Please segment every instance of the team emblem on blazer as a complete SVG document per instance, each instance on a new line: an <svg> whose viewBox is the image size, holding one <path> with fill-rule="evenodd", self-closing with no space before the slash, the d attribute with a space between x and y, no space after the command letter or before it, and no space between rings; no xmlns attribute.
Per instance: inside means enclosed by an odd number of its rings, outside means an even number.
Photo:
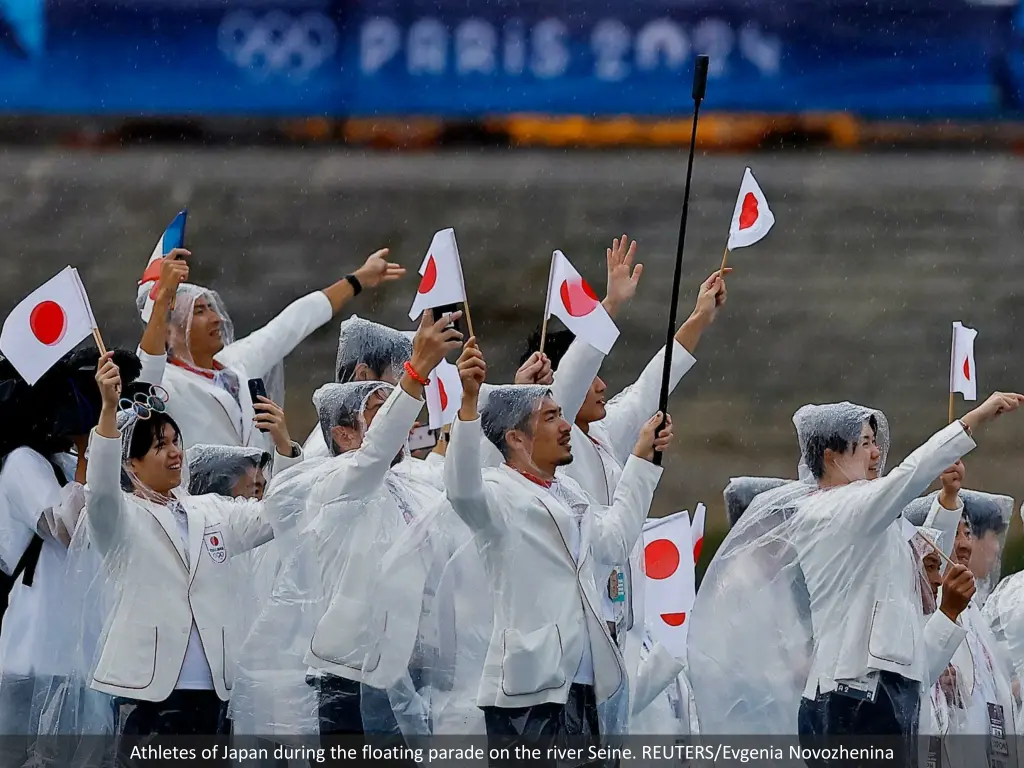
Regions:
<svg viewBox="0 0 1024 768"><path fill-rule="evenodd" d="M223 540L223 536L219 528L207 531L204 535L205 543L207 551L214 562L219 563L225 562L227 555Z"/></svg>

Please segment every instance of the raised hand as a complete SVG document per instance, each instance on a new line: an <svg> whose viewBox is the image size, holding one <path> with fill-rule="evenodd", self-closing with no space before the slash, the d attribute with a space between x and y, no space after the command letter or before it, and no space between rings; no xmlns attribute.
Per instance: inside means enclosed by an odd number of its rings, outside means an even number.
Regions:
<svg viewBox="0 0 1024 768"><path fill-rule="evenodd" d="M702 317L708 325L716 318L718 310L724 305L727 299L727 287L724 279L717 270L701 284L692 317ZM731 274L732 268L725 268L724 274Z"/></svg>
<svg viewBox="0 0 1024 768"><path fill-rule="evenodd" d="M630 242L624 233L621 238L614 239L611 247L606 249L607 269L607 294L603 304L608 313L613 316L635 296L638 283L643 271L643 264L633 264L637 246L636 241Z"/></svg>
<svg viewBox="0 0 1024 768"><path fill-rule="evenodd" d="M189 266L184 259L192 255L189 251L181 248L175 248L168 253L161 264L157 287L157 292L154 298L154 303L170 303L176 295L178 286L189 278Z"/></svg>
<svg viewBox="0 0 1024 768"><path fill-rule="evenodd" d="M534 352L517 371L514 380L515 384L551 385L553 381L553 374L550 359L542 353Z"/></svg>
<svg viewBox="0 0 1024 768"><path fill-rule="evenodd" d="M655 451L663 453L668 449L674 437L672 421L669 415L664 416L664 426L662 426L662 413L659 411L643 425L632 455L652 462Z"/></svg>
<svg viewBox="0 0 1024 768"><path fill-rule="evenodd" d="M252 404L255 412L254 422L258 429L270 433L276 449L279 454L286 457L291 457L293 453L293 442L289 433L284 412L281 407L268 398L259 395L258 402Z"/></svg>
<svg viewBox="0 0 1024 768"><path fill-rule="evenodd" d="M979 406L964 416L961 420L972 431L979 426L994 420L1004 414L1017 410L1024 402L1024 395L1013 393L1007 393L995 392Z"/></svg>
<svg viewBox="0 0 1024 768"><path fill-rule="evenodd" d="M362 266L353 273L363 288L375 288L384 283L396 280L405 275L406 271L401 265L388 261L389 249L385 248L377 251L370 255Z"/></svg>

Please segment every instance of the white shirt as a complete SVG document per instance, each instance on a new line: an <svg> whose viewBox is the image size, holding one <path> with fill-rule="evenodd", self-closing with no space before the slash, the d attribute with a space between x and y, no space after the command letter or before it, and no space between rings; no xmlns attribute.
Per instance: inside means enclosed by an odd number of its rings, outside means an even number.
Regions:
<svg viewBox="0 0 1024 768"><path fill-rule="evenodd" d="M194 617L184 660L174 689L197 690L214 690L212 674L195 622ZM189 549L188 538L188 517L179 503L175 502L169 505L174 516L182 543L182 547L187 562Z"/></svg>

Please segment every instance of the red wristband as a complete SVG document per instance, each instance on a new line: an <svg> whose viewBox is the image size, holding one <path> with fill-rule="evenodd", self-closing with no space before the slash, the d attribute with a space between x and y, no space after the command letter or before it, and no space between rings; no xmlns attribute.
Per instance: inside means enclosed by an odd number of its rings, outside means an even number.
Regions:
<svg viewBox="0 0 1024 768"><path fill-rule="evenodd" d="M427 387L430 383L430 379L422 377L413 367L409 361L404 362L404 370L413 380L422 386Z"/></svg>

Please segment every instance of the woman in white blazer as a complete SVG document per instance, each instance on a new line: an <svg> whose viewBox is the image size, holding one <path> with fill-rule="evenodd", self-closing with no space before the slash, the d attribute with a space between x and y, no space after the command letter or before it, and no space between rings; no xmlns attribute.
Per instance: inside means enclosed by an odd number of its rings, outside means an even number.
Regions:
<svg viewBox="0 0 1024 768"><path fill-rule="evenodd" d="M405 271L398 265L387 261L387 248L372 254L362 267L326 288L296 300L262 328L236 341L233 326L220 297L212 290L183 282L188 277L187 251L175 249L162 264L151 316L140 344L141 380L163 386L170 395L169 412L181 427L186 447L196 444L241 445L271 448L268 441L253 424L254 414L266 412L264 403L253 402L249 381L266 379L265 387L271 387L270 376L299 343L328 321L352 298L362 291L399 278ZM145 292L140 293L140 311L145 302ZM270 393L280 401L283 392Z"/></svg>
<svg viewBox="0 0 1024 768"><path fill-rule="evenodd" d="M232 687L233 652L237 642L228 569L229 557L272 539L273 531L263 512L270 502L208 495L192 497L182 488L184 460L180 431L155 394L135 396L132 409L118 412L120 385L119 370L107 354L101 359L96 378L104 403L91 440L87 482L86 520L89 542L102 555L105 571L117 596L91 679L91 687L118 699L118 731L131 734L210 734L226 732L225 705ZM278 467L297 459L276 454ZM285 435L274 435L279 443L291 445Z"/></svg>

